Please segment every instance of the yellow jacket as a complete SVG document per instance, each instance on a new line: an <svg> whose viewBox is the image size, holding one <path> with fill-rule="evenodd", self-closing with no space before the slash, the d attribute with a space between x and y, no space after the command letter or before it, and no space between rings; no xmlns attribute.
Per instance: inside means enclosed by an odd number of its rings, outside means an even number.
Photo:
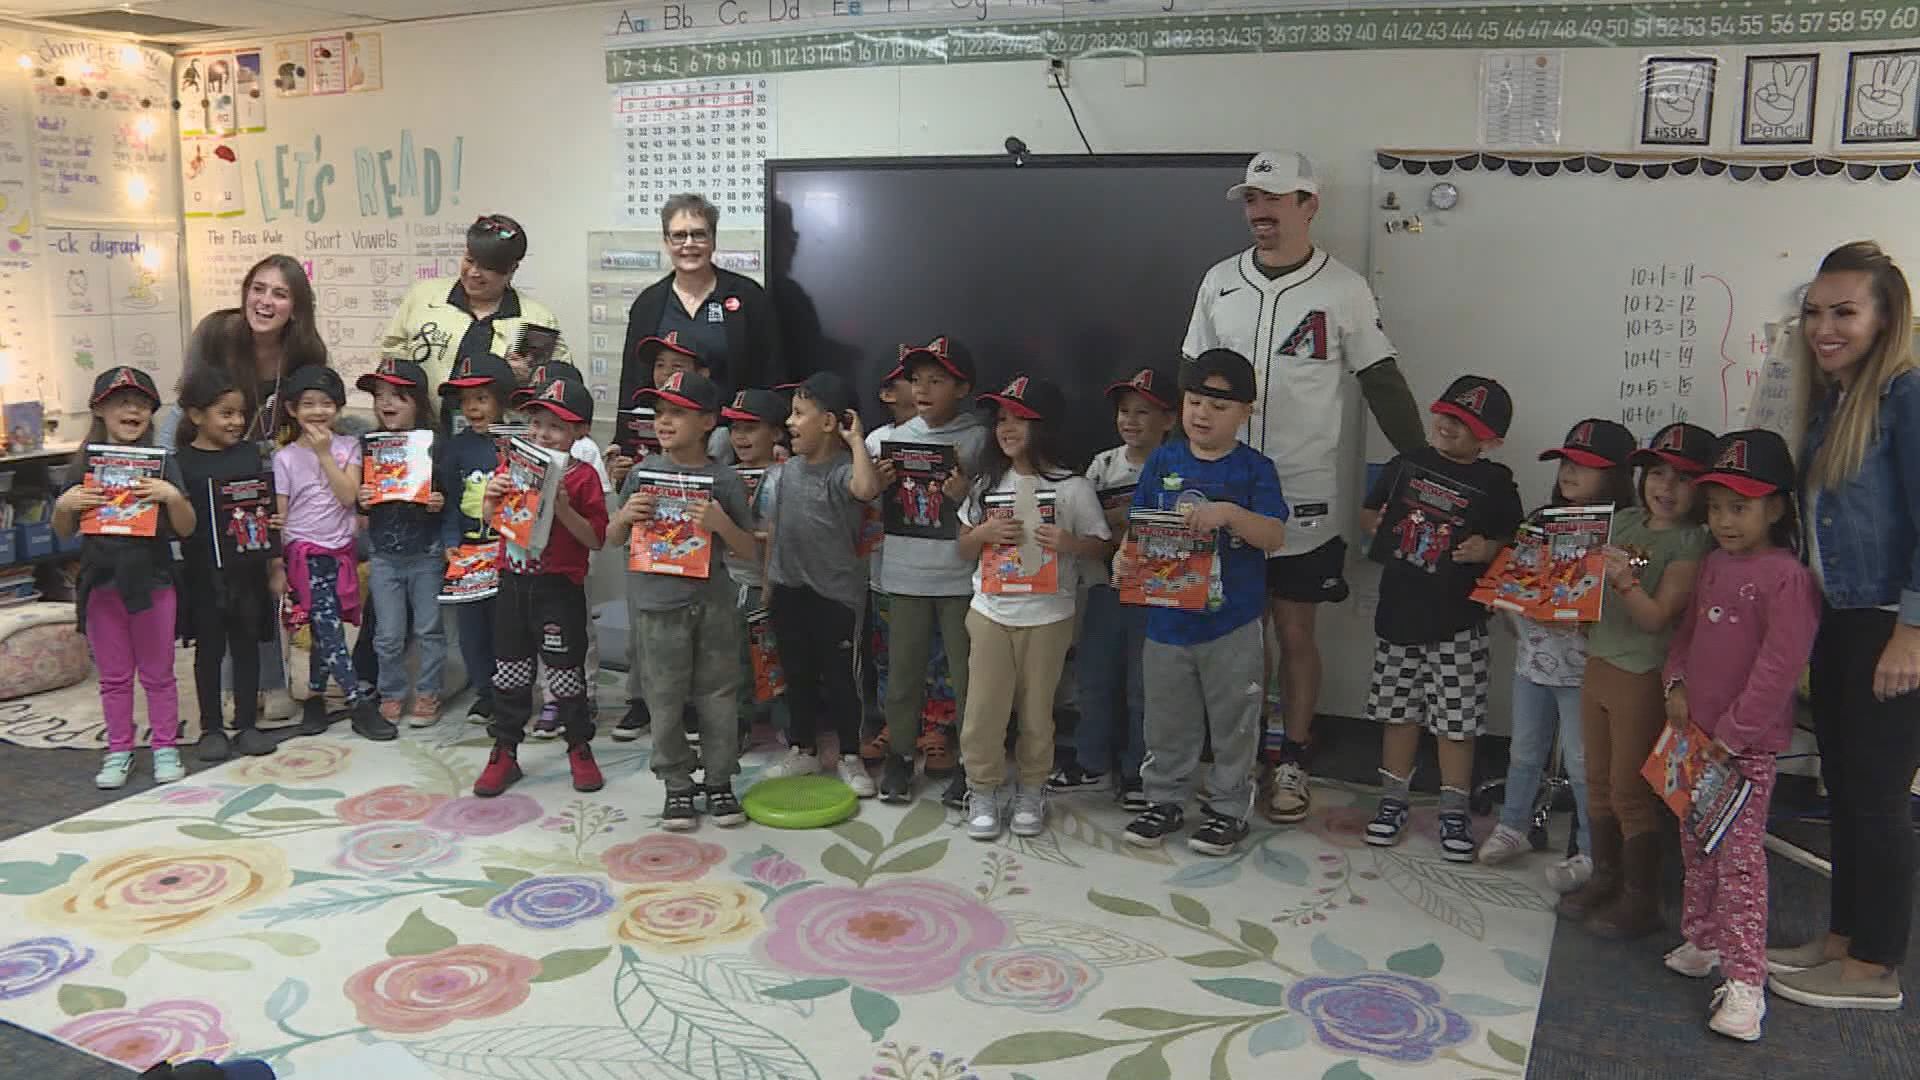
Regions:
<svg viewBox="0 0 1920 1080"><path fill-rule="evenodd" d="M457 280L443 278L421 281L412 287L396 310L380 343L380 355L420 363L435 388L446 380L463 342L475 322L468 306L464 288ZM494 315L485 320L492 330L485 349L504 358L516 347L522 325L530 324L560 329L556 316L543 304L509 287ZM570 351L562 336L551 359L570 362Z"/></svg>

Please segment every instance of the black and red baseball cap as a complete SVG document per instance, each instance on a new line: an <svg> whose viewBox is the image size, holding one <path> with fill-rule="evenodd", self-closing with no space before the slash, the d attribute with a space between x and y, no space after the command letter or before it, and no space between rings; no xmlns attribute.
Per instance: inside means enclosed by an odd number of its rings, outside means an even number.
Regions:
<svg viewBox="0 0 1920 1080"><path fill-rule="evenodd" d="M1708 471L1697 477L1696 484L1719 484L1747 497L1759 497L1776 493L1790 493L1794 487L1795 471L1790 449L1781 435L1765 429L1749 429L1728 433L1716 442Z"/></svg>
<svg viewBox="0 0 1920 1080"><path fill-rule="evenodd" d="M355 384L356 389L371 392L380 384L403 387L425 387L428 380L423 368L414 362L385 356L379 363L375 370L359 377Z"/></svg>
<svg viewBox="0 0 1920 1080"><path fill-rule="evenodd" d="M1716 437L1708 430L1697 425L1682 422L1667 425L1656 432L1646 448L1634 451L1629 457L1629 463L1636 466L1649 467L1666 464L1685 474L1697 476L1710 468L1715 456Z"/></svg>
<svg viewBox="0 0 1920 1080"><path fill-rule="evenodd" d="M909 377L917 366L927 363L935 363L958 381L972 384L976 377L976 369L969 349L962 343L942 334L924 346L900 345L897 370Z"/></svg>
<svg viewBox="0 0 1920 1080"><path fill-rule="evenodd" d="M678 331L670 331L663 335L645 337L635 343L631 354L634 359L648 358L656 351L670 352L684 357L694 362L696 366L705 366L696 350L681 341Z"/></svg>
<svg viewBox="0 0 1920 1080"><path fill-rule="evenodd" d="M1112 400L1127 392L1136 393L1158 406L1169 411L1179 408L1180 393L1175 376L1167 370L1151 367L1143 367L1126 379L1112 383L1104 391L1106 397Z"/></svg>
<svg viewBox="0 0 1920 1080"><path fill-rule="evenodd" d="M1450 416L1460 421L1478 438L1483 440L1504 439L1510 426L1513 412L1512 400L1507 390L1496 380L1478 375L1464 375L1454 380L1443 394L1430 407L1431 413Z"/></svg>
<svg viewBox="0 0 1920 1080"><path fill-rule="evenodd" d="M654 399L697 412L714 413L720 410L720 391L710 379L695 372L674 371L658 387L643 387L634 395L635 400Z"/></svg>
<svg viewBox="0 0 1920 1080"><path fill-rule="evenodd" d="M156 409L162 402L152 377L143 370L127 365L118 365L103 372L95 379L88 407L97 407L109 397L120 391L130 391L138 393L149 399Z"/></svg>
<svg viewBox="0 0 1920 1080"><path fill-rule="evenodd" d="M779 395L770 390L760 389L748 389L737 392L731 402L720 410L722 417L730 421L778 424L784 423L789 411Z"/></svg>
<svg viewBox="0 0 1920 1080"><path fill-rule="evenodd" d="M1569 431L1562 446L1544 451L1538 456L1541 461L1564 459L1586 467L1605 469L1626 466L1637 448L1637 441L1630 430L1616 422L1598 418L1590 418L1577 422Z"/></svg>
<svg viewBox="0 0 1920 1080"><path fill-rule="evenodd" d="M561 361L550 361L531 369L527 385L516 388L512 393L512 399L517 403L533 396L537 388L544 387L555 379L562 378L585 384L585 377L575 365Z"/></svg>
<svg viewBox="0 0 1920 1080"><path fill-rule="evenodd" d="M543 409L570 423L583 424L591 423L594 410L594 401L591 393L582 382L566 378L554 378L528 399L522 401L519 406L522 411Z"/></svg>
<svg viewBox="0 0 1920 1080"><path fill-rule="evenodd" d="M511 366L504 358L491 353L465 355L456 363L450 376L441 386L442 394L454 393L464 389L491 385L498 389L503 390L514 385L516 378Z"/></svg>
<svg viewBox="0 0 1920 1080"><path fill-rule="evenodd" d="M1013 416L1028 420L1062 419L1065 412L1065 397L1059 386L1046 378L1017 374L1000 392L981 394L975 399L978 403L1003 409Z"/></svg>

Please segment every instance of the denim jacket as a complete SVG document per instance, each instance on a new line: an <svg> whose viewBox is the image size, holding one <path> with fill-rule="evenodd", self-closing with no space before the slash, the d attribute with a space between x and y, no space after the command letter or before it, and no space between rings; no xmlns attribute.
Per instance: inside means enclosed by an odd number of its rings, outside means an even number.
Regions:
<svg viewBox="0 0 1920 1080"><path fill-rule="evenodd" d="M1900 622L1920 626L1920 372L1909 371L1894 378L1881 396L1877 438L1867 449L1859 473L1838 488L1822 491L1817 502L1818 520L1808 520L1803 527L1815 530L1826 601L1837 609L1863 609L1897 604ZM1818 403L1809 422L1800 460L1802 492L1807 492L1807 469L1821 446L1838 402L1837 391Z"/></svg>

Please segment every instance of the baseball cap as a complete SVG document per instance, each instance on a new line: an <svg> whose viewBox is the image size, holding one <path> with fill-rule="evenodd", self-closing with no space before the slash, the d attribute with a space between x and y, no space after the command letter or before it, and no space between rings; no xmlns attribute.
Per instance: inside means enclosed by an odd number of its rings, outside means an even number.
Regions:
<svg viewBox="0 0 1920 1080"><path fill-rule="evenodd" d="M113 394L123 390L129 390L145 395L157 408L162 402L151 376L136 367L121 365L106 370L96 377L89 401L89 407L96 407Z"/></svg>
<svg viewBox="0 0 1920 1080"><path fill-rule="evenodd" d="M907 379L906 365L902 362L897 364L886 373L880 381L880 385L882 389L894 382Z"/></svg>
<svg viewBox="0 0 1920 1080"><path fill-rule="evenodd" d="M450 376L441 386L441 393L450 394L466 388L490 385L509 386L515 382L515 376L511 367L502 357L491 353L463 356L455 366Z"/></svg>
<svg viewBox="0 0 1920 1080"><path fill-rule="evenodd" d="M1216 348L1206 351L1184 366L1179 382L1182 391L1243 403L1252 403L1257 395L1254 370L1249 360L1231 349ZM1208 378L1216 375L1223 377L1229 386L1225 390L1205 385Z"/></svg>
<svg viewBox="0 0 1920 1080"><path fill-rule="evenodd" d="M810 400L822 411L838 416L856 408L856 397L846 380L835 372L821 371L810 375L795 387L795 395L804 396Z"/></svg>
<svg viewBox="0 0 1920 1080"><path fill-rule="evenodd" d="M720 409L720 390L710 379L695 372L675 371L657 387L644 387L635 394L636 399L653 398L701 413L714 413Z"/></svg>
<svg viewBox="0 0 1920 1080"><path fill-rule="evenodd" d="M527 385L516 388L511 395L513 401L519 402L533 395L536 387L544 387L553 380L562 378L585 384L584 375L572 364L560 361L550 361L531 369Z"/></svg>
<svg viewBox="0 0 1920 1080"><path fill-rule="evenodd" d="M726 420L735 421L762 422L776 424L783 423L788 412L779 395L770 390L760 389L746 389L736 393L730 404L721 409L721 414Z"/></svg>
<svg viewBox="0 0 1920 1080"><path fill-rule="evenodd" d="M1628 464L1637 447L1637 442L1630 430L1617 422L1596 418L1590 418L1578 422L1570 429L1561 447L1550 449L1539 454L1539 460L1545 461L1562 458L1587 467L1603 469L1620 467Z"/></svg>
<svg viewBox="0 0 1920 1080"><path fill-rule="evenodd" d="M1778 492L1791 493L1794 484L1795 472L1791 453L1785 440L1777 433L1762 429L1747 429L1726 434L1715 443L1711 467L1696 479L1696 484L1719 484L1747 497L1758 497Z"/></svg>
<svg viewBox="0 0 1920 1080"><path fill-rule="evenodd" d="M592 423L594 403L591 393L582 382L566 378L554 378L535 394L520 404L521 410L543 409L570 423Z"/></svg>
<svg viewBox="0 0 1920 1080"><path fill-rule="evenodd" d="M189 1061L176 1064L164 1061L157 1063L141 1074L139 1080L274 1080L276 1074L270 1065L258 1058L232 1059L219 1063L204 1059Z"/></svg>
<svg viewBox="0 0 1920 1080"><path fill-rule="evenodd" d="M1440 398L1431 405L1429 411L1435 414L1451 416L1466 425L1477 438L1484 440L1504 438L1512 420L1512 401L1507 391L1497 380L1475 375L1465 375L1454 380Z"/></svg>
<svg viewBox="0 0 1920 1080"><path fill-rule="evenodd" d="M388 357L382 359L374 371L359 377L355 384L357 390L372 391L379 384L408 387L424 387L427 383L427 378L421 366L410 361Z"/></svg>
<svg viewBox="0 0 1920 1080"><path fill-rule="evenodd" d="M681 342L679 331L671 331L663 335L645 337L635 343L632 353L634 360L649 355L650 351L668 351L684 356L692 360L698 365L702 362L697 352L690 346Z"/></svg>
<svg viewBox="0 0 1920 1080"><path fill-rule="evenodd" d="M1662 428L1655 434L1646 448L1635 450L1629 457L1629 463L1636 466L1650 467L1667 463L1685 474L1696 475L1705 472L1713 462L1716 437L1707 429L1688 423L1673 423Z"/></svg>
<svg viewBox="0 0 1920 1080"><path fill-rule="evenodd" d="M1228 189L1227 198L1231 201L1241 200L1248 189L1255 189L1279 196L1297 192L1318 194L1319 186L1310 161L1303 153L1287 150L1268 150L1257 154L1248 164L1243 182Z"/></svg>
<svg viewBox="0 0 1920 1080"><path fill-rule="evenodd" d="M310 364L298 368L285 376L281 383L279 398L290 410L303 393L309 390L318 390L324 392L338 405L344 407L346 400L345 386L339 374L330 367L318 364Z"/></svg>
<svg viewBox="0 0 1920 1080"><path fill-rule="evenodd" d="M1018 374L1000 392L979 395L976 400L983 405L989 404L1004 409L1012 415L1027 420L1061 419L1065 414L1065 395L1056 384L1044 378Z"/></svg>
<svg viewBox="0 0 1920 1080"><path fill-rule="evenodd" d="M935 338L925 346L900 345L898 369L908 376L922 362L935 362L956 379L971 384L976 376L974 363L969 349L963 344L944 335Z"/></svg>
<svg viewBox="0 0 1920 1080"><path fill-rule="evenodd" d="M1110 384L1103 393L1110 399L1127 392L1137 393L1163 408L1170 410L1178 408L1178 393L1177 380L1163 369L1144 366L1126 379Z"/></svg>

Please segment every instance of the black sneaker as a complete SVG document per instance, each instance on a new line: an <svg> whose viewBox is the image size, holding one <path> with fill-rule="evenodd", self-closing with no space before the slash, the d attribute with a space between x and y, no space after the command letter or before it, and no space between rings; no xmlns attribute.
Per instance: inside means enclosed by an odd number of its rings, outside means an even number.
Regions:
<svg viewBox="0 0 1920 1080"><path fill-rule="evenodd" d="M272 737L254 728L240 728L232 736L230 742L232 753L241 756L266 756L275 753L277 749L277 741Z"/></svg>
<svg viewBox="0 0 1920 1080"><path fill-rule="evenodd" d="M650 729L650 716L644 703L636 701L629 704L628 708L611 733L612 738L617 741L633 741Z"/></svg>
<svg viewBox="0 0 1920 1080"><path fill-rule="evenodd" d="M363 698L351 708L351 727L355 734L372 741L392 741L398 738L398 727L380 715L376 701L371 695Z"/></svg>
<svg viewBox="0 0 1920 1080"><path fill-rule="evenodd" d="M217 723L208 725L203 720L204 732L195 746L195 756L199 761L207 763L221 762L227 759L231 753L229 738Z"/></svg>
<svg viewBox="0 0 1920 1080"><path fill-rule="evenodd" d="M1366 843L1376 846L1393 846L1399 843L1406 827L1409 815L1409 804L1404 800L1392 797L1383 797L1380 803L1376 815L1365 827L1364 839Z"/></svg>
<svg viewBox="0 0 1920 1080"><path fill-rule="evenodd" d="M1137 813L1149 809L1151 805L1144 793L1144 786L1140 776L1122 777L1118 795L1120 804L1123 810Z"/></svg>
<svg viewBox="0 0 1920 1080"><path fill-rule="evenodd" d="M747 819L745 814L730 786L706 786L706 814L720 827L734 827L744 824Z"/></svg>
<svg viewBox="0 0 1920 1080"><path fill-rule="evenodd" d="M490 698L476 697L469 707L466 717L469 724L484 725L491 722L493 711L493 704Z"/></svg>
<svg viewBox="0 0 1920 1080"><path fill-rule="evenodd" d="M1095 791L1105 789L1108 777L1103 773L1088 771L1075 762L1056 768L1049 776L1045 785L1048 792L1063 793L1081 791Z"/></svg>
<svg viewBox="0 0 1920 1080"><path fill-rule="evenodd" d="M912 801L914 768L913 759L900 755L888 754L885 759L882 777L879 785L878 796L883 803L904 803Z"/></svg>
<svg viewBox="0 0 1920 1080"><path fill-rule="evenodd" d="M1442 811L1438 816L1439 839L1443 857L1449 861L1469 863L1475 861L1476 845L1472 836L1470 819L1466 811Z"/></svg>
<svg viewBox="0 0 1920 1080"><path fill-rule="evenodd" d="M1188 838L1188 848L1197 853L1212 856L1230 855L1240 841L1246 838L1250 830L1247 821L1207 810L1205 822Z"/></svg>
<svg viewBox="0 0 1920 1080"><path fill-rule="evenodd" d="M1139 847L1159 848L1166 837L1180 829L1184 819L1183 809L1176 803L1164 803L1151 806L1126 826L1123 835L1127 842Z"/></svg>
<svg viewBox="0 0 1920 1080"><path fill-rule="evenodd" d="M668 791L660 820L660 827L670 831L690 831L698 826L698 814L695 807L696 789L691 788L681 791Z"/></svg>
<svg viewBox="0 0 1920 1080"><path fill-rule="evenodd" d="M956 809L965 809L969 790L964 767L956 767L941 799L943 805Z"/></svg>
<svg viewBox="0 0 1920 1080"><path fill-rule="evenodd" d="M300 735L316 735L326 733L330 723L323 694L316 693L302 703L302 718L297 730Z"/></svg>

